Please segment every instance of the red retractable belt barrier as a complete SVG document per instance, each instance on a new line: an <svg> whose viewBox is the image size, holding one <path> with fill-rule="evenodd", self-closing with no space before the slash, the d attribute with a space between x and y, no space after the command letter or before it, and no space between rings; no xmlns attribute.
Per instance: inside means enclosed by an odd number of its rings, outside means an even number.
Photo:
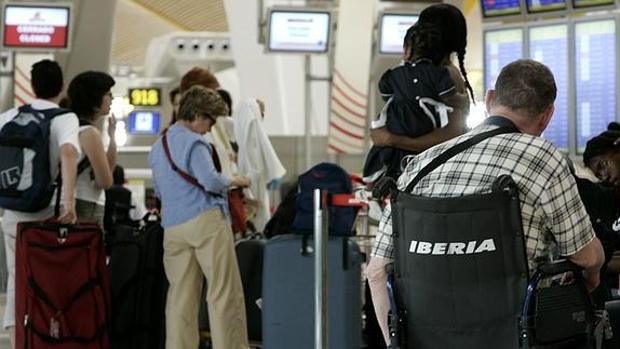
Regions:
<svg viewBox="0 0 620 349"><path fill-rule="evenodd" d="M355 198L355 194L330 194L329 204L335 206L352 207L356 207L360 208L368 205L368 203L362 200Z"/></svg>

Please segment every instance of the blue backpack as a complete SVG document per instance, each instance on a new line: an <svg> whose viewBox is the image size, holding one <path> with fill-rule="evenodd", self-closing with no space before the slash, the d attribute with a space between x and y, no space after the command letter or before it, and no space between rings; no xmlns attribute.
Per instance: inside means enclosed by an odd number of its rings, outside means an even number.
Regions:
<svg viewBox="0 0 620 349"><path fill-rule="evenodd" d="M18 110L18 114L0 129L0 208L24 212L37 212L49 206L56 187L55 179L50 178L50 157L49 153L50 133L50 125L52 118L70 111L60 108L41 110L34 109L29 105L23 105Z"/></svg>
<svg viewBox="0 0 620 349"><path fill-rule="evenodd" d="M291 228L295 233L302 234L313 234L314 220L314 204L313 197L314 189L322 189L327 190L330 195L337 194L352 194L352 186L350 178L347 172L336 164L324 162L316 165L309 170L298 177L298 194L296 200L296 214ZM330 204L328 209L329 219L329 235L336 236L349 236L354 235L354 231L353 226L356 218L357 208L349 206L338 206Z"/></svg>

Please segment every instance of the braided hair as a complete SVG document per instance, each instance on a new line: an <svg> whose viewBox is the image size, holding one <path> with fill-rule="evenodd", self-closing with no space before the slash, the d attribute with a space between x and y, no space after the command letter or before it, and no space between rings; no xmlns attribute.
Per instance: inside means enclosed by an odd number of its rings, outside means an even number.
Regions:
<svg viewBox="0 0 620 349"><path fill-rule="evenodd" d="M440 65L445 56L450 53L443 47L445 46L442 39L442 32L437 26L426 23L420 23L418 22L411 27L412 31L410 38L410 46L413 57L420 58L427 58L433 61L434 65Z"/></svg>
<svg viewBox="0 0 620 349"><path fill-rule="evenodd" d="M460 10L451 4L434 4L421 11L418 21L412 28L410 43L412 50L416 55L429 58L437 65L446 56L454 52L457 54L460 71L464 79L466 87L473 102L474 96L472 87L468 80L467 74L464 63L467 41L467 28L465 18Z"/></svg>

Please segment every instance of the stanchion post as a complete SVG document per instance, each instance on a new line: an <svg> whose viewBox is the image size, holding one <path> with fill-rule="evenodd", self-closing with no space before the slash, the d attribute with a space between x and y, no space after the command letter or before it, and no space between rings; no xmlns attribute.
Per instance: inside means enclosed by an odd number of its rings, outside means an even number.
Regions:
<svg viewBox="0 0 620 349"><path fill-rule="evenodd" d="M327 271L328 230L328 211L326 210L327 204L327 192L324 192L319 189L314 189L314 215L315 269L314 277L315 281L315 349L328 349L328 335L327 322L328 306L327 302L328 276Z"/></svg>

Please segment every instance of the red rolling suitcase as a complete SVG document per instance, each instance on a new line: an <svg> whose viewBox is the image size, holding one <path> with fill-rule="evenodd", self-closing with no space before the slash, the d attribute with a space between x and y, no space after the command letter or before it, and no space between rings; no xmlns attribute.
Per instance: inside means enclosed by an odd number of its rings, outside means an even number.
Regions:
<svg viewBox="0 0 620 349"><path fill-rule="evenodd" d="M27 222L18 224L18 231L16 251L16 348L33 349L60 348L65 349L109 349L108 326L110 315L110 305L109 284L101 229L95 223L81 223L69 226L49 221L42 222Z"/></svg>

